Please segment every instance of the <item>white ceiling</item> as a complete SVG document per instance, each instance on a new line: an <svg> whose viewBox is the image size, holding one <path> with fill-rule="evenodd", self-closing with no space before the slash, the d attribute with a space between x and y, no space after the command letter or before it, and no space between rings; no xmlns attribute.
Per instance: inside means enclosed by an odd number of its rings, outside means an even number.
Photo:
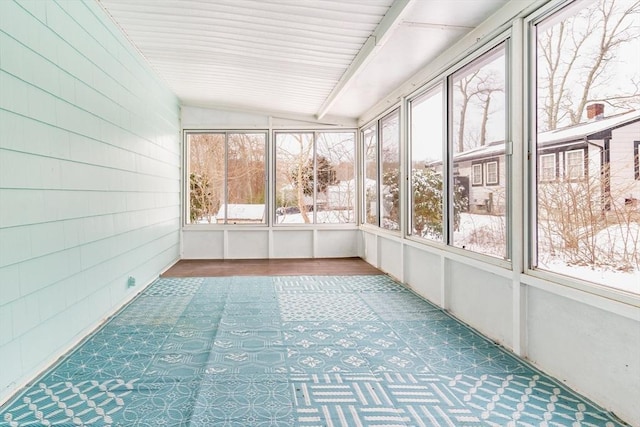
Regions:
<svg viewBox="0 0 640 427"><path fill-rule="evenodd" d="M279 115L356 118L504 5L507 0L145 0L97 0L146 59L152 68L185 105L203 106L260 112Z"/></svg>

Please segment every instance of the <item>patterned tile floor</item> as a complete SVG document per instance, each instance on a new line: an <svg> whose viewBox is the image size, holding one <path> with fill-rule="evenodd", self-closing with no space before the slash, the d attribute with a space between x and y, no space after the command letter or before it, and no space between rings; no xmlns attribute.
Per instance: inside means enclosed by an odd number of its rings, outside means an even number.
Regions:
<svg viewBox="0 0 640 427"><path fill-rule="evenodd" d="M356 276L244 277L159 279L86 341L0 410L0 425L5 426L340 426L613 426L625 425L606 412L473 331L386 276Z"/></svg>

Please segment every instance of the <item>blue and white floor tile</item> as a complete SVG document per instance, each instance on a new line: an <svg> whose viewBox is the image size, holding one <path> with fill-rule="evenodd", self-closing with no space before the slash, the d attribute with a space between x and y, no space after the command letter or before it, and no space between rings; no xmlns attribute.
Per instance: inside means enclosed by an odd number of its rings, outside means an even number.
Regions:
<svg viewBox="0 0 640 427"><path fill-rule="evenodd" d="M540 372L386 276L354 276L246 277L159 279L119 313L30 386L0 408L0 426L227 426L231 427L356 426L595 426L615 427L625 425L610 414Z"/></svg>

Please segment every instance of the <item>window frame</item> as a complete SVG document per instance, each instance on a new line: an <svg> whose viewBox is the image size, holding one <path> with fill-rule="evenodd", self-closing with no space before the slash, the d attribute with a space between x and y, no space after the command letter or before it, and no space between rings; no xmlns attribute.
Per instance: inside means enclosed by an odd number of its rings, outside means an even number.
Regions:
<svg viewBox="0 0 640 427"><path fill-rule="evenodd" d="M557 152L538 154L538 163L539 169L537 178L539 182L552 182L556 181L558 177L557 170ZM550 178L544 173L545 169L542 159L552 158L551 165L552 173Z"/></svg>
<svg viewBox="0 0 640 427"><path fill-rule="evenodd" d="M632 143L634 143L634 179L636 180L640 180L640 140L636 140Z"/></svg>
<svg viewBox="0 0 640 427"><path fill-rule="evenodd" d="M248 227L267 227L270 221L268 196L269 192L269 158L268 154L269 140L269 131L265 129L183 129L183 139L185 158L184 163L184 179L183 190L184 198L183 220L182 222L184 227L202 228L207 227L227 227L231 226ZM241 134L264 135L264 146L263 150L264 168L264 191L265 197L263 218L262 222L232 223L228 223L228 183L229 175L228 171L229 143L229 135ZM225 205L225 218L223 223L190 223L190 217L191 202L190 204L191 191L190 186L191 158L190 154L191 150L189 136L198 134L224 135L224 190L223 199L221 205Z"/></svg>
<svg viewBox="0 0 640 427"><path fill-rule="evenodd" d="M584 148L579 148L575 149L569 150L563 152L563 162L564 166L563 175L564 179L569 182L578 182L586 178L586 167L585 162L587 161ZM576 166L579 165L579 176L573 176L572 172L574 167L573 165L570 165L570 155L576 154L580 152L580 157L579 162L576 162Z"/></svg>
<svg viewBox="0 0 640 427"><path fill-rule="evenodd" d="M405 204L407 221L406 237L418 239L422 242L428 242L442 245L446 238L446 216L447 212L444 197L446 185L444 181L445 171L447 167L446 156L446 130L447 126L446 101L446 78L439 78L426 85L408 99L406 103L407 119L406 157L407 187L405 192L407 200ZM442 200L440 200L441 232L439 237L421 236L413 232L416 219L415 211L413 166L414 162L414 120L417 120L417 115L414 119L414 106L434 97L439 97L440 105L440 117L437 119L440 123L439 158L434 159L434 165L440 164L440 171L434 170L434 174L440 177L441 183L440 189ZM429 137L428 141L433 140Z"/></svg>
<svg viewBox="0 0 640 427"><path fill-rule="evenodd" d="M538 216L538 154L542 152L550 152L549 148L538 144L538 124L537 109L538 101L537 58L537 49L539 25L548 22L560 22L567 16L576 15L576 7L580 7L580 2L552 2L539 8L523 19L523 34L525 38L524 67L529 70L524 89L524 116L526 120L525 145L529 155L525 152L524 162L527 172L524 176L526 180L525 215L525 224L528 229L525 237L524 252L525 268L522 283L533 286L547 287L550 291L565 295L573 295L584 301L589 301L598 307L606 307L618 311L622 304L637 307L640 302L638 295L574 274L570 271L560 271L540 266L538 245L539 241ZM565 182L563 154L562 148L554 148L557 155L556 182ZM584 145L585 151L585 179L589 179L592 151ZM569 141L573 144L586 143L582 141Z"/></svg>
<svg viewBox="0 0 640 427"><path fill-rule="evenodd" d="M483 166L485 170L485 181L487 186L500 186L499 165L499 159L494 160L489 160L483 163ZM495 164L495 181L490 180L489 176L490 176L489 166Z"/></svg>
<svg viewBox="0 0 640 427"><path fill-rule="evenodd" d="M270 214L273 219L273 227L350 227L357 226L359 222L358 195L358 160L357 156L358 142L358 129L351 128L337 129L328 129L316 128L299 130L291 129L279 129L272 132L273 147L272 152L272 158L270 163L273 167L272 198L273 202L270 210ZM318 135L324 133L348 133L353 134L353 178L355 185L353 196L353 217L352 221L346 222L318 222L315 213L318 205L317 176L318 171L317 167L318 149L317 145ZM277 205L277 185L278 155L277 134L308 134L312 135L312 154L311 158L313 165L313 177L314 177L312 198L313 208L310 212L314 212L313 221L308 223L278 223Z"/></svg>
<svg viewBox="0 0 640 427"><path fill-rule="evenodd" d="M446 191L445 195L447 215L447 247L465 254L473 254L483 259L490 259L508 266L512 265L513 250L511 240L513 232L512 227L513 209L510 195L512 194L512 178L509 171L505 176L504 191L504 199L505 203L504 212L505 223L504 228L504 252L500 255L492 255L456 245L455 233L456 229L454 222L456 213L452 198L452 191L455 187L455 174L456 164L460 162L454 160L455 155L463 152L456 152L455 147L455 118L458 113L455 108L454 93L454 81L466 72L490 63L500 56L504 56L504 109L505 113L502 124L504 132L504 152L503 156L506 170L511 171L511 159L512 117L510 109L513 88L511 63L513 43L513 34L508 30L490 41L463 62L459 62L445 74L447 93L447 131L448 169L452 171L446 179ZM498 184L492 184L499 186L500 177L498 169ZM469 187L473 187L470 182Z"/></svg>
<svg viewBox="0 0 640 427"><path fill-rule="evenodd" d="M397 114L398 126L398 191L400 191L403 184L401 180L401 175L403 171L402 128L404 124L402 110L400 106L394 106L360 128L360 134L362 141L360 145L364 153L364 148L365 140L363 136L364 131L371 128L375 128L376 142L376 150L375 154L376 164L376 213L377 215L375 223L367 221L366 191L367 167L367 157L363 154L360 164L363 166L362 176L363 178L360 184L360 188L363 195L361 205L362 212L361 219L361 224L374 227L384 231L396 234L401 232L403 217L405 210L403 201L399 197L398 204L398 228L387 228L383 227L383 168L383 122Z"/></svg>
<svg viewBox="0 0 640 427"><path fill-rule="evenodd" d="M475 187L479 187L484 186L485 182L484 171L484 162L474 162L471 164L472 174L472 181L471 185ZM477 177L480 180L476 180ZM479 168L479 170L476 169Z"/></svg>
<svg viewBox="0 0 640 427"><path fill-rule="evenodd" d="M361 208L361 214L360 223L364 225L379 226L380 217L379 194L378 186L380 182L379 175L379 165L380 161L379 154L379 118L360 128L360 134L361 143L359 144L362 154L361 158L362 172L362 179L360 185L362 197ZM375 221L369 222L367 217L369 210L367 204L367 192L368 188L367 183L368 177L367 172L369 159L366 155L367 151L365 148L366 140L364 133L371 129L375 142L375 150L374 154L375 170L375 180L374 187L376 192L375 197Z"/></svg>

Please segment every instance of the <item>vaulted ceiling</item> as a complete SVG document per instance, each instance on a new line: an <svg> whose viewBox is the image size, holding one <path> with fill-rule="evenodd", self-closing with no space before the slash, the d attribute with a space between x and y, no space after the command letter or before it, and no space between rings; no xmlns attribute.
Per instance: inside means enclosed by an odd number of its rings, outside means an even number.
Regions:
<svg viewBox="0 0 640 427"><path fill-rule="evenodd" d="M161 78L185 105L202 106L284 115L356 118L504 5L508 0L154 0L97 0Z"/></svg>

